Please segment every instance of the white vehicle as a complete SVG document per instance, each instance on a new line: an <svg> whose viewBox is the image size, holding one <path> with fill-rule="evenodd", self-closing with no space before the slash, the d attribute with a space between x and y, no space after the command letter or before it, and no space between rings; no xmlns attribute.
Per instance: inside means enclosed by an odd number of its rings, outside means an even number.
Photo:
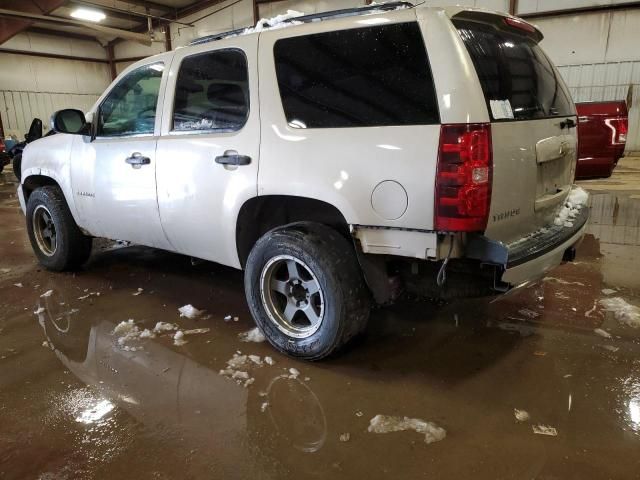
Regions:
<svg viewBox="0 0 640 480"><path fill-rule="evenodd" d="M120 239L244 269L246 296L255 321L275 348L305 359L323 359L366 328L371 300L385 305L403 292L440 298L496 294L538 279L565 260L571 260L589 217L582 190L572 190L576 160L576 114L574 104L557 70L538 45L543 34L517 17L462 7L440 8L396 3L286 19L285 23L199 39L189 46L142 60L123 71L87 114L67 109L54 114L51 125L59 134L32 143L25 149L19 194L35 254L44 266L54 271L78 267L88 259L93 236Z"/></svg>

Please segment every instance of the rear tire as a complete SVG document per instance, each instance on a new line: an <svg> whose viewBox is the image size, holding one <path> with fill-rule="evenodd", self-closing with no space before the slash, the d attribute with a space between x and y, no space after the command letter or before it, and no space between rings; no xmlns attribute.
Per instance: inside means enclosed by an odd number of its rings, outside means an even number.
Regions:
<svg viewBox="0 0 640 480"><path fill-rule="evenodd" d="M336 231L321 224L309 223L298 223L268 232L254 246L247 261L245 275L245 290L250 310L256 323L271 344L280 351L291 356L311 360L319 360L335 353L366 328L370 310L370 295L365 285L352 245Z"/></svg>
<svg viewBox="0 0 640 480"><path fill-rule="evenodd" d="M79 229L72 216L63 194L57 186L44 186L33 191L29 197L26 210L27 230L32 247L39 262L46 268L53 271L60 271L71 270L79 267L88 260L91 252L92 238L84 235Z"/></svg>

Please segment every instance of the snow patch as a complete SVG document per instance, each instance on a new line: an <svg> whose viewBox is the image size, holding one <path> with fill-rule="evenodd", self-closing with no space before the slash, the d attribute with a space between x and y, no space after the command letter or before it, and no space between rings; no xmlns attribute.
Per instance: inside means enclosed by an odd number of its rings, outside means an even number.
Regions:
<svg viewBox="0 0 640 480"><path fill-rule="evenodd" d="M600 304L606 312L607 311L612 312L617 321L634 328L640 328L640 308L634 305L630 304L620 297L613 297L600 300Z"/></svg>
<svg viewBox="0 0 640 480"><path fill-rule="evenodd" d="M608 288L604 288L606 289L602 289L601 291L603 295L611 295L617 292L616 291L616 290Z"/></svg>
<svg viewBox="0 0 640 480"><path fill-rule="evenodd" d="M142 294L144 289L142 288L138 288L137 291L132 294L133 296L137 296L141 294Z"/></svg>
<svg viewBox="0 0 640 480"><path fill-rule="evenodd" d="M177 325L165 322L157 322L153 330L154 333L160 333L172 331L178 329Z"/></svg>
<svg viewBox="0 0 640 480"><path fill-rule="evenodd" d="M563 285L570 285L585 286L585 284L581 282L575 281L568 281L560 278L554 277L547 277L543 278L543 281L548 282L552 281Z"/></svg>
<svg viewBox="0 0 640 480"><path fill-rule="evenodd" d="M41 295L39 296L42 298L50 297L53 293L53 290L49 290L47 291Z"/></svg>
<svg viewBox="0 0 640 480"><path fill-rule="evenodd" d="M198 317L204 313L204 310L199 310L194 307L190 304L188 304L178 309L179 312L181 317L185 317L191 319L197 318Z"/></svg>
<svg viewBox="0 0 640 480"><path fill-rule="evenodd" d="M517 421L520 422L525 422L529 420L530 416L528 412L524 410L514 409L514 415Z"/></svg>
<svg viewBox="0 0 640 480"><path fill-rule="evenodd" d="M594 329L594 333L604 338L610 339L611 338L612 338L611 334L604 330L599 328L595 328L597 329Z"/></svg>
<svg viewBox="0 0 640 480"><path fill-rule="evenodd" d="M565 204L561 207L553 223L558 226L573 227L573 221L577 216L584 205L588 202L589 195L584 189L577 187L572 189L566 200Z"/></svg>
<svg viewBox="0 0 640 480"><path fill-rule="evenodd" d="M348 442L350 439L350 433L346 432L344 433L342 433L339 437L340 442Z"/></svg>
<svg viewBox="0 0 640 480"><path fill-rule="evenodd" d="M535 434L551 436L557 436L558 434L556 428L546 425L532 425L532 429Z"/></svg>
<svg viewBox="0 0 640 480"><path fill-rule="evenodd" d="M420 419L404 417L381 415L379 414L370 420L368 431L374 433L385 433L409 430L413 430L421 434L425 434L425 443L429 444L435 442L443 440L446 436L446 430L431 422L428 422Z"/></svg>
<svg viewBox="0 0 640 480"><path fill-rule="evenodd" d="M271 366L272 366L276 363L275 362L270 356L266 356L265 358L264 356L264 362Z"/></svg>
<svg viewBox="0 0 640 480"><path fill-rule="evenodd" d="M179 330L173 335L174 345L178 346L182 346L188 342L184 339L184 332Z"/></svg>
<svg viewBox="0 0 640 480"><path fill-rule="evenodd" d="M46 308L40 307L38 309L33 312L35 313L33 314L38 315L44 312Z"/></svg>
<svg viewBox="0 0 640 480"><path fill-rule="evenodd" d="M292 22L286 22L286 21L305 15L304 13L293 10L287 10L286 14L281 14L271 18L264 18L259 20L254 27L250 27L245 29L237 35L243 35L265 31L270 30L274 30L302 24L302 22L290 21Z"/></svg>
<svg viewBox="0 0 640 480"><path fill-rule="evenodd" d="M263 342L267 339L265 337L258 327L238 335L240 341L245 342L253 342L258 343Z"/></svg>
<svg viewBox="0 0 640 480"><path fill-rule="evenodd" d="M183 330L184 335L188 335L203 334L208 333L210 330L210 328L199 328L195 329Z"/></svg>
<svg viewBox="0 0 640 480"><path fill-rule="evenodd" d="M23 284L21 283L15 283L13 284L15 287L22 288L23 288Z"/></svg>

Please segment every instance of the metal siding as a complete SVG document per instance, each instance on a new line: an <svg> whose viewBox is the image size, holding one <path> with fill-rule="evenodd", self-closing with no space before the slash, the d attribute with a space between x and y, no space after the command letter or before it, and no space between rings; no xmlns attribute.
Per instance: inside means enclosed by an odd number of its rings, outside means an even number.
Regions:
<svg viewBox="0 0 640 480"><path fill-rule="evenodd" d="M38 117L43 121L44 133L49 131L49 121L51 114L60 109L67 108L77 108L83 111L88 111L98 98L98 94L73 94L42 92L33 92L0 90L0 112L6 136L13 135L22 140L30 125L33 118Z"/></svg>

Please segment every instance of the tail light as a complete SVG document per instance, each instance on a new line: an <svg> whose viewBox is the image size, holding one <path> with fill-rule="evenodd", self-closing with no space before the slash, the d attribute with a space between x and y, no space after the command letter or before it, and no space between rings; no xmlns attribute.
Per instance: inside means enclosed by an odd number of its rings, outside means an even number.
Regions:
<svg viewBox="0 0 640 480"><path fill-rule="evenodd" d="M490 206L493 166L490 124L451 124L442 126L441 130L435 193L435 229L439 231L484 231L487 224Z"/></svg>
<svg viewBox="0 0 640 480"><path fill-rule="evenodd" d="M627 135L628 129L628 117L617 117L615 118L611 118L605 119L605 124L611 129L612 133L612 145L622 145L626 144Z"/></svg>

